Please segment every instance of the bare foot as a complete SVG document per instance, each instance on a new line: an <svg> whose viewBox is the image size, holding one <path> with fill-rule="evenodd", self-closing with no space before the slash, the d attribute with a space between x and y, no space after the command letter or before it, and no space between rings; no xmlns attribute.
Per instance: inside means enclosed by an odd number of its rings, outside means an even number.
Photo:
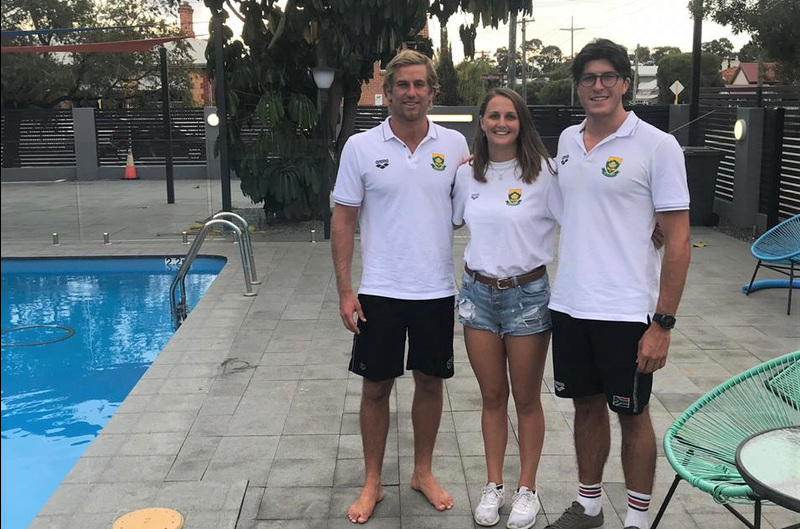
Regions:
<svg viewBox="0 0 800 529"><path fill-rule="evenodd" d="M422 493L437 510L442 511L452 509L454 504L453 498L444 490L432 474L420 475L415 471L411 479L411 485L413 489Z"/></svg>
<svg viewBox="0 0 800 529"><path fill-rule="evenodd" d="M386 494L384 490L381 486L375 487L365 485L362 489L360 496L351 506L348 511L348 519L353 523L364 524L369 520L377 503L383 500Z"/></svg>

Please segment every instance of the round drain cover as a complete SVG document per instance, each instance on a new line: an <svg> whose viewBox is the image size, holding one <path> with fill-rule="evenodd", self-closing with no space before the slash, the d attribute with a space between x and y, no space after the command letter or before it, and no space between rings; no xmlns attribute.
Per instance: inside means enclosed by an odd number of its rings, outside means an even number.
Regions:
<svg viewBox="0 0 800 529"><path fill-rule="evenodd" d="M184 517L176 510L164 508L148 508L131 512L124 515L117 519L113 524L112 529L182 529L184 525Z"/></svg>

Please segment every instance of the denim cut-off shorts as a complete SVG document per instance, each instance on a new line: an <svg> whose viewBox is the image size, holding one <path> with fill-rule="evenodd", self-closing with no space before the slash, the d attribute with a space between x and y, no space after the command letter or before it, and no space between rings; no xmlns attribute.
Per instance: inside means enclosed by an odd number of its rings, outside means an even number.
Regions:
<svg viewBox="0 0 800 529"><path fill-rule="evenodd" d="M506 335L522 336L540 333L549 330L552 325L548 305L550 297L549 275L546 273L539 279L516 287L501 289L475 281L470 275L463 273L462 284L457 300L457 305L460 323L466 327L493 332L502 337Z"/></svg>

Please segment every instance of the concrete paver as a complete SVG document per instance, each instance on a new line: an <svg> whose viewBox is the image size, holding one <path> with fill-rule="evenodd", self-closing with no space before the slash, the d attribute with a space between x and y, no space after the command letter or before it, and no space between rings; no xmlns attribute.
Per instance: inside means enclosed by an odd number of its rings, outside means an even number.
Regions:
<svg viewBox="0 0 800 529"><path fill-rule="evenodd" d="M208 239L201 253L227 256L229 263L30 527L35 528L108 528L116 517L136 508L159 506L176 508L186 516L188 529L340 528L353 526L344 517L361 484L363 467L358 426L360 379L346 371L352 337L340 323L329 243L253 241L261 285L254 286L258 296L246 298L237 247L223 239ZM755 267L747 244L706 228L693 228L692 239L709 245L693 249L693 259L667 366L656 375L651 409L659 438L677 415L699 396L731 376L759 363L800 348L800 310L790 317L785 314L786 290L762 290L746 298L740 291ZM480 431L480 396L466 357L461 328L456 329L456 377L446 382L443 419L436 450L435 470L457 502L454 510L439 514L409 485L413 456L410 412L413 383L409 375L398 380L391 402L392 418L384 468L387 499L378 506L368 528L474 527L471 515L486 475ZM3 184L3 257L130 255L170 255L186 253L187 246L153 233L107 246L93 240L62 239L62 246L49 245L53 227L33 213L14 208ZM548 360L542 392L548 430L537 484L543 508L535 528L541 528L558 516L575 496L576 467L572 447L572 408L552 395L552 366ZM711 528L740 527L739 523L709 497L682 482L661 527ZM612 450L605 478L605 528L621 527L627 498L619 462L619 430L613 427ZM674 475L660 449L653 513L657 509ZM512 404L506 480L511 485L518 474L516 422ZM792 522L791 513L771 506L765 509L765 529ZM36 240L24 240L18 235L27 220L35 227ZM454 250L458 269L467 239L459 235ZM181 227L187 217L183 213L168 225ZM510 507L502 509L504 524Z"/></svg>

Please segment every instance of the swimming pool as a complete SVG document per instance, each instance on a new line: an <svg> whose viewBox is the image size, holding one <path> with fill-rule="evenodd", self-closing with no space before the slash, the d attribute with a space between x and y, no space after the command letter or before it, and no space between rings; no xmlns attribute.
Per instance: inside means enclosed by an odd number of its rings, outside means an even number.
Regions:
<svg viewBox="0 0 800 529"><path fill-rule="evenodd" d="M169 287L182 258L160 257L156 258L38 259L2 260L2 317L2 418L1 461L2 529L19 529L27 527L165 345L174 332L169 299ZM225 264L225 258L199 257L186 278L188 305L193 308Z"/></svg>

